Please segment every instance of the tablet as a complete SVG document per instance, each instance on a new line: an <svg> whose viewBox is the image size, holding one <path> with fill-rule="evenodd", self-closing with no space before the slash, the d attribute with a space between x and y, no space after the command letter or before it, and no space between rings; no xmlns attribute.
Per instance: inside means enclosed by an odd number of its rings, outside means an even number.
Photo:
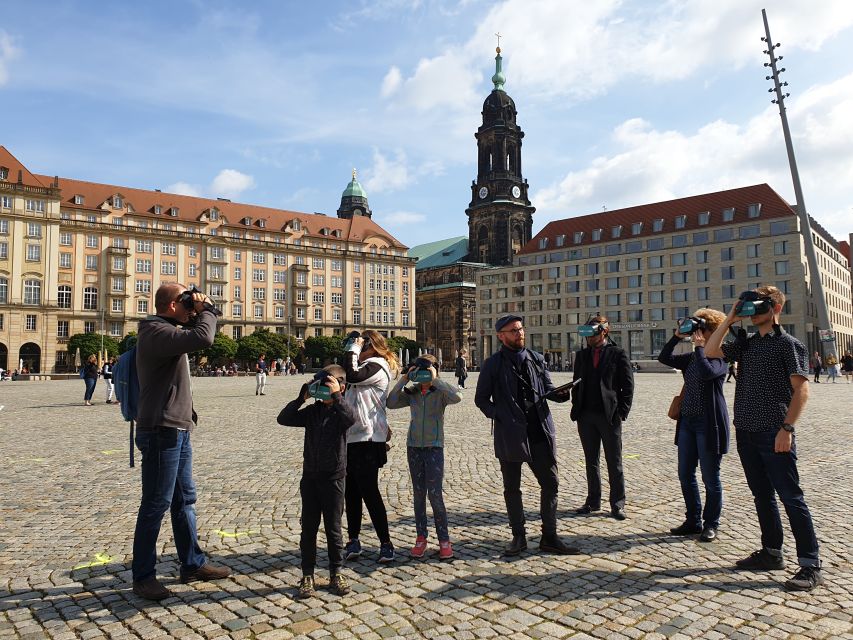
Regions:
<svg viewBox="0 0 853 640"><path fill-rule="evenodd" d="M546 397L550 399L554 397L552 396L563 395L567 391L573 388L574 385L580 382L583 378L578 378L570 382L555 388Z"/></svg>

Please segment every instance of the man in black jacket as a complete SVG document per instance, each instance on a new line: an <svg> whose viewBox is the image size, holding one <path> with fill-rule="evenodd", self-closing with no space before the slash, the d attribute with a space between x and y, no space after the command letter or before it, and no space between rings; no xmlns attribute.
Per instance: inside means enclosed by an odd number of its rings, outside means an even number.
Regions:
<svg viewBox="0 0 853 640"><path fill-rule="evenodd" d="M503 480L505 500L513 537L503 555L514 556L527 549L524 512L520 487L522 465L527 462L541 487L540 511L542 524L542 535L539 546L542 551L560 554L578 554L579 550L564 543L557 535L556 518L558 483L558 470L556 456L555 428L546 399L551 398L563 403L569 399L568 392L555 398L554 387L541 355L525 348L525 336L520 316L508 315L497 320L495 327L502 346L500 350L485 360L481 368L475 395L475 403L485 416L493 420L494 446L496 456L499 460Z"/></svg>
<svg viewBox="0 0 853 640"><path fill-rule="evenodd" d="M622 442L621 435L622 423L628 416L632 403L634 385L631 364L625 352L609 340L609 324L605 316L597 313L586 324L593 335L586 337L587 347L577 352L575 361L574 378L582 381L573 388L571 418L578 423L578 429L584 453L588 488L586 502L576 513L587 514L601 509L600 447L603 443L610 488L610 504L613 517L619 520L625 520L625 485L622 460Z"/></svg>
<svg viewBox="0 0 853 640"><path fill-rule="evenodd" d="M141 471L142 497L135 529L132 560L133 592L144 599L161 600L173 594L156 579L156 545L163 516L170 510L177 554L181 564L180 579L182 583L223 578L231 574L229 569L209 563L198 542L195 507L196 492L192 474L192 449L189 437L197 419L193 408L188 353L209 347L215 338L217 312L207 296L199 292L192 293L179 283L163 283L155 294L156 314L139 322L136 362L139 386L136 444L142 455Z"/></svg>
<svg viewBox="0 0 853 640"><path fill-rule="evenodd" d="M346 432L358 419L355 407L342 401L347 372L339 365L330 365L321 370L325 377L318 381L328 388L330 396L305 407L301 405L311 398L308 384L303 386L298 397L283 408L277 419L281 425L305 428L303 474L300 486L302 505L300 546L303 576L298 592L301 598L311 597L315 593L314 570L316 562L317 538L321 515L324 523L327 542L331 588L339 595L345 595L351 590L340 570L343 559L343 540L341 525L344 503L344 491L347 462Z"/></svg>

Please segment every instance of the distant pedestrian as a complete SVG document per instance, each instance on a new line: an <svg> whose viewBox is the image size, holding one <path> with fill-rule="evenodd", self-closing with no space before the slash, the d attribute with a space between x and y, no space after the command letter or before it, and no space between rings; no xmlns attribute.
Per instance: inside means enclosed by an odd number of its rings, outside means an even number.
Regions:
<svg viewBox="0 0 853 640"><path fill-rule="evenodd" d="M827 374L829 379L835 384L838 376L838 360L834 353L832 353L827 356L826 360Z"/></svg>
<svg viewBox="0 0 853 640"><path fill-rule="evenodd" d="M114 392L113 373L113 368L117 359L113 357L106 361L101 370L101 374L105 384L105 400L107 404L111 404Z"/></svg>
<svg viewBox="0 0 853 640"><path fill-rule="evenodd" d="M265 359L265 354L261 354L255 366L256 376L256 395L265 395L265 389L268 370L268 364Z"/></svg>
<svg viewBox="0 0 853 640"><path fill-rule="evenodd" d="M813 381L816 383L820 383L820 376L823 370L823 362L819 353L817 350L814 354L812 362L814 376Z"/></svg>
<svg viewBox="0 0 853 640"><path fill-rule="evenodd" d="M465 388L465 381L468 376L466 358L465 360L466 350L461 350L455 361L455 375L458 381L458 386L461 390Z"/></svg>
<svg viewBox="0 0 853 640"><path fill-rule="evenodd" d="M847 351L841 360L842 372L849 385L850 382L853 377L853 354L849 351Z"/></svg>
<svg viewBox="0 0 853 640"><path fill-rule="evenodd" d="M88 357L86 364L84 366L83 376L85 385L84 402L85 406L92 406L91 400L93 396L97 381L99 369L98 368L96 356L93 354Z"/></svg>
<svg viewBox="0 0 853 640"><path fill-rule="evenodd" d="M730 382L733 377L736 381L737 379L736 363L734 361L729 363L728 370L728 377L726 378L726 382Z"/></svg>

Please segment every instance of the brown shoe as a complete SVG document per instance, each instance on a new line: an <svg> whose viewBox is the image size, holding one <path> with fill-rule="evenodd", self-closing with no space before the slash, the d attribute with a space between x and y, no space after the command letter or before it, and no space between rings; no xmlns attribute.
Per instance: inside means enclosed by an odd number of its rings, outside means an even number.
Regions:
<svg viewBox="0 0 853 640"><path fill-rule="evenodd" d="M141 581L134 581L132 590L135 595L148 600L158 601L173 596L172 592L160 583L156 577L151 577Z"/></svg>
<svg viewBox="0 0 853 640"><path fill-rule="evenodd" d="M215 565L209 562L196 569L191 571L181 570L180 577L180 581L185 584L194 581L212 581L228 577L232 572L226 567Z"/></svg>

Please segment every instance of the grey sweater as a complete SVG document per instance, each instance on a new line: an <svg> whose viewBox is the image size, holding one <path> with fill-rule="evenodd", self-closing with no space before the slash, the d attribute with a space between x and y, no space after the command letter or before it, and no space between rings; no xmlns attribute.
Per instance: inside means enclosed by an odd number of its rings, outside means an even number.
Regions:
<svg viewBox="0 0 853 640"><path fill-rule="evenodd" d="M216 330L216 316L210 311L205 310L200 313L195 326L181 327L172 320L158 316L150 316L139 322L136 363L140 389L138 408L137 427L145 429L162 427L192 430L194 423L194 416L189 366L186 354L209 347L213 343Z"/></svg>

